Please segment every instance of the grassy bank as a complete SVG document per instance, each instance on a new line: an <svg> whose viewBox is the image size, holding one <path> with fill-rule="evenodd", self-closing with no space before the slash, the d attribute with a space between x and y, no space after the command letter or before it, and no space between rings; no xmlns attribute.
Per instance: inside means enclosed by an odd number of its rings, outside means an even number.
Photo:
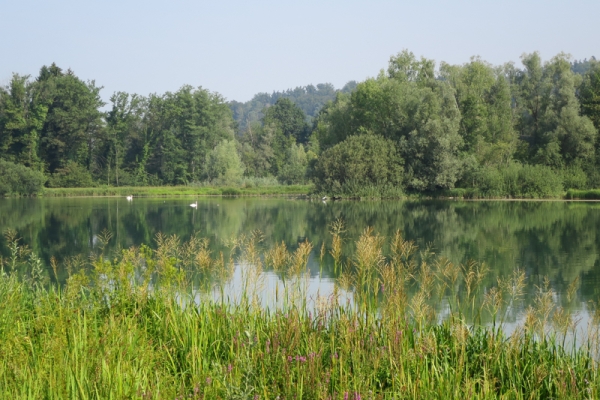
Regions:
<svg viewBox="0 0 600 400"><path fill-rule="evenodd" d="M248 196L271 195L306 195L311 189L311 185L282 185L280 186L250 187L216 187L204 186L200 187L186 186L137 187L105 187L85 188L45 188L42 196L51 197L101 196L125 196L132 195L136 197L179 196L217 196L226 195Z"/></svg>
<svg viewBox="0 0 600 400"><path fill-rule="evenodd" d="M398 233L387 242L368 228L356 243L356 251L349 259L341 256L342 224L333 225L331 242L319 251L320 257L332 257L341 273L330 296L309 299L306 294L307 262L313 246L305 242L292 252L282 244L263 250L258 232L231 243L230 254L210 254L206 240L195 238L184 244L178 238L158 236L156 251L144 246L108 256L100 252L88 261L68 260L61 264L54 262L48 275L35 256L20 246L13 233L9 233L10 257L5 260L0 282L0 398L30 398L61 399L71 398L202 399L275 399L508 398L512 399L593 398L600 396L600 377L595 359L598 342L598 317L589 323L587 345L576 349L563 340L576 324L556 302L557 298L547 284L540 288L534 307L527 309L523 326L508 338L503 332L503 320L523 294L525 275L520 271L492 286L485 286L486 267L474 263L460 267L436 256L417 257L418 249ZM264 268L278 273L284 283L269 293L262 280ZM244 266L240 290L227 292L236 262ZM65 286L49 285L49 280L65 271L70 275ZM267 310L259 304L268 295L277 305ZM575 281L562 303L572 300L577 288ZM352 291L354 302L344 301L346 291ZM111 239L105 232L99 239L104 243ZM383 256L383 247L391 249Z"/></svg>
<svg viewBox="0 0 600 400"><path fill-rule="evenodd" d="M600 189L592 189L584 190L570 189L561 195L545 196L528 195L515 197L511 196L496 196L485 194L478 189L470 188L455 188L453 189L445 190L434 193L431 197L438 198L476 199L554 199L577 200L600 200Z"/></svg>
<svg viewBox="0 0 600 400"><path fill-rule="evenodd" d="M565 198L568 199L572 199L593 200L600 200L600 189L581 190L571 189L567 191Z"/></svg>

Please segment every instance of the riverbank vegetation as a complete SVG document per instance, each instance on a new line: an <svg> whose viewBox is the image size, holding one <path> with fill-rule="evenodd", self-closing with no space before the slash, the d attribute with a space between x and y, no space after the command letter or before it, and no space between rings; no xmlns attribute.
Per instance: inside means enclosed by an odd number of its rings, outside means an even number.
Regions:
<svg viewBox="0 0 600 400"><path fill-rule="evenodd" d="M350 197L396 197L406 193L434 195L458 188L475 197L538 198L560 197L568 189L587 190L600 187L600 106L600 64L594 59L578 62L561 53L544 63L538 53L524 54L521 68L511 63L496 67L476 57L462 65L440 64L405 51L391 57L387 70L360 83L352 82L339 91L325 84L257 96L247 103L227 102L218 93L185 85L177 91L145 96L116 92L105 105L95 81L83 81L70 70L65 71L54 64L42 67L36 79L15 74L5 87L0 88L0 154L2 174L13 163L44 176L33 189L0 182L5 193L31 194L45 187L144 186L199 185L239 188L245 179L270 179L284 185L315 184L315 194Z"/></svg>
<svg viewBox="0 0 600 400"><path fill-rule="evenodd" d="M88 188L45 188L43 194L46 197L113 196L155 197L170 196L257 196L280 195L287 195L306 196L311 190L311 185L289 185L255 186L249 185L240 187L214 186L171 186L149 187L138 186L128 187L114 187L104 186Z"/></svg>
<svg viewBox="0 0 600 400"><path fill-rule="evenodd" d="M112 239L109 232L99 235L99 251L89 259L53 260L50 272L42 268L38 258L19 242L15 232L6 232L10 255L2 261L0 337L0 395L7 398L193 398L329 398L333 399L402 398L598 398L600 381L598 372L599 320L594 304L590 304L589 326L579 326L579 319L565 311L577 296L579 282L576 278L562 297L557 297L546 280L536 288L535 303L518 316L527 277L519 269L486 285L487 267L477 264L455 265L405 240L399 232L386 240L371 229L365 229L348 257L341 253L344 225L339 221L331 225L331 238L317 252L316 258L332 257L339 274L332 292L311 298L307 296L307 264L313 246L305 241L290 249L282 243L263 249L261 233L255 232L230 242L227 251L211 254L207 239L195 238L183 243L175 236L157 235L155 249L145 246L105 255L103 248ZM278 286L266 286L264 270L278 275ZM505 334L504 323L517 320L522 324L510 335ZM55 278L66 272L66 282L57 286ZM576 331L579 346L571 342ZM242 279L234 279L236 268Z"/></svg>

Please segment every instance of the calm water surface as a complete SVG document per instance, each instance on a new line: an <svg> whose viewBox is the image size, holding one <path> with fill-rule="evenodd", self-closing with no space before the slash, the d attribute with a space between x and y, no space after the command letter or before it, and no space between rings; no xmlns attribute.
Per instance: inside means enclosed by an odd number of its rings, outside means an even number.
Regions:
<svg viewBox="0 0 600 400"><path fill-rule="evenodd" d="M344 252L352 253L355 240L368 225L381 234L389 238L399 228L406 239L414 240L422 250L427 247L457 263L464 263L470 260L484 262L492 269L486 281L491 285L500 277L510 275L515 268L524 269L528 278L528 295L522 307L532 302L536 285L541 285L543 277L548 277L559 298L564 295L568 285L578 276L580 284L572 310L584 313L589 302L599 300L600 266L600 203L571 202L499 201L470 202L454 201L438 201L316 202L275 198L199 198L197 209L190 208L190 198L162 199L135 198L131 203L124 198L44 198L40 199L0 199L0 230L15 229L24 243L31 247L48 266L51 255L59 260L78 255L87 256L101 245L97 237L105 228L114 234L107 251L145 244L154 245L156 233L176 234L185 240L195 234L209 238L214 251L224 250L224 241L259 229L265 236L264 247L283 240L292 251L300 241L308 240L315 246L309 263L311 274L311 291L328 290L336 276L330 257L320 266L317 253L323 243L330 244L329 224L341 217L346 225ZM4 236L0 240L0 256L9 255Z"/></svg>

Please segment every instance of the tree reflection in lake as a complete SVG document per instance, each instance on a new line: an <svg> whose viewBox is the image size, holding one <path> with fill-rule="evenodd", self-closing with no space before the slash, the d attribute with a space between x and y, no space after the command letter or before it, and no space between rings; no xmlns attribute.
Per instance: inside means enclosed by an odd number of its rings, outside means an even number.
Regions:
<svg viewBox="0 0 600 400"><path fill-rule="evenodd" d="M15 229L26 244L36 252L48 267L51 256L61 260L78 255L85 258L100 247L99 234L106 229L114 236L105 249L106 254L143 243L154 246L156 234L177 235L185 241L195 234L210 239L210 247L214 254L226 250L225 243L229 240L260 229L266 239L262 244L266 250L281 240L293 251L299 243L307 240L315 246L308 266L314 275L321 273L327 277L336 277L331 256L326 254L323 265L319 265L319 253L322 244L331 245L330 224L340 217L345 223L343 254L353 254L355 241L367 226L389 239L399 228L406 239L414 240L421 250L428 248L456 263L464 263L471 259L486 263L490 268L486 284L493 285L499 277L509 276L515 268L522 268L528 276L528 292L532 294L546 276L560 297L574 279L579 278L579 307L588 302L597 300L600 271L600 203L532 201L489 201L473 202L451 201L429 201L323 202L277 198L200 198L196 209L189 207L189 198L149 199L140 198L128 203L125 198L42 198L37 199L0 199L0 230ZM4 237L0 241L0 253L4 258L9 255Z"/></svg>

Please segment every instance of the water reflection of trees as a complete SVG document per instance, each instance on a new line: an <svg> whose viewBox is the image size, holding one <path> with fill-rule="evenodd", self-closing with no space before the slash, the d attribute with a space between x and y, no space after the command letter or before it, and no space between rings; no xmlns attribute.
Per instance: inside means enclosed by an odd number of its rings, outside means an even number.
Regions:
<svg viewBox="0 0 600 400"><path fill-rule="evenodd" d="M47 264L53 255L60 260L77 255L85 257L98 246L97 235L106 228L114 235L106 250L114 251L143 243L153 245L157 232L167 235L177 234L186 241L194 234L210 238L210 249L215 253L226 250L225 241L256 230L262 231L265 237L264 248L283 240L292 251L305 239L313 243L315 252L319 251L322 243L330 244L329 224L339 218L345 220L344 253L351 254L354 250L354 241L368 225L384 236L391 237L399 228L407 239L414 240L422 249L431 243L433 251L458 264L470 260L484 261L492 268L485 284L492 286L498 277L510 275L515 268L524 268L529 278L530 291L541 282L541 277L548 276L559 294L578 276L581 282L579 296L584 301L597 299L596 284L600 271L600 237L597 232L600 225L600 204L555 202L472 202L430 201L330 202L326 204L300 200L253 198L230 199L220 198L200 198L197 210L188 207L189 199L136 199L131 204L122 199L109 198L91 199L4 199L0 201L0 229L16 229L24 242L34 249ZM326 257L323 274L335 275L330 257ZM5 239L0 237L0 253L7 256ZM318 263L318 257L311 257L311 263Z"/></svg>

